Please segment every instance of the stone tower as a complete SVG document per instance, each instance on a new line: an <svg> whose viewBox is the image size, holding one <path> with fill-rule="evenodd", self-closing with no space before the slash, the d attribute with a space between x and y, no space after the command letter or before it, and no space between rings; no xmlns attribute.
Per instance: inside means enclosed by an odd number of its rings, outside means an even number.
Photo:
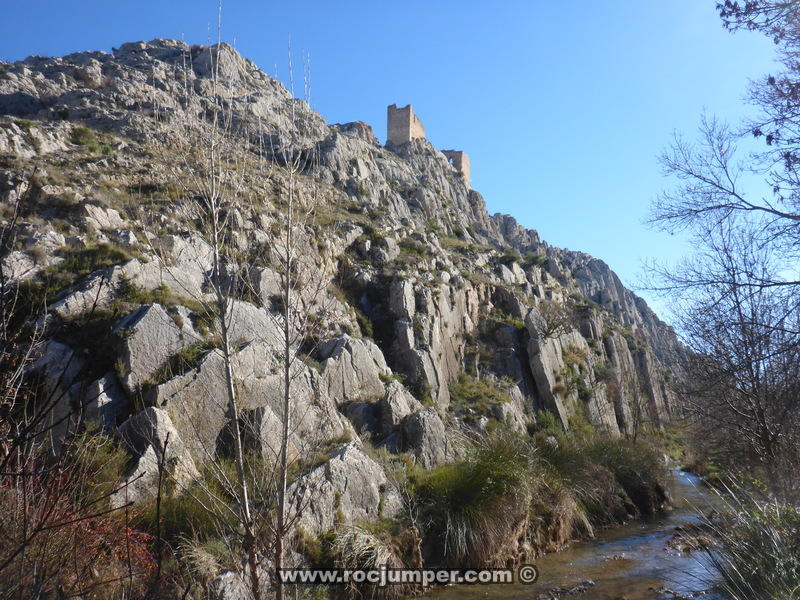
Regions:
<svg viewBox="0 0 800 600"><path fill-rule="evenodd" d="M409 105L399 108L394 104L387 107L387 144L404 144L414 139L425 138L425 130L419 118L414 114L413 107Z"/></svg>
<svg viewBox="0 0 800 600"><path fill-rule="evenodd" d="M465 152L458 150L443 150L442 152L453 166L464 178L467 187L470 188L470 161L468 156Z"/></svg>

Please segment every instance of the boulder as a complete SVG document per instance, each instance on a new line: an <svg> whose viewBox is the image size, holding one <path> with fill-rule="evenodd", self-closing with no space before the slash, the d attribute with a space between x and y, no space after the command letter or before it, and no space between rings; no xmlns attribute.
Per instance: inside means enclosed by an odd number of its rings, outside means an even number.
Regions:
<svg viewBox="0 0 800 600"><path fill-rule="evenodd" d="M410 414L423 410L422 404L407 391L403 385L396 381L392 381L386 387L386 393L380 402L380 410L382 431L387 435L402 423L401 422Z"/></svg>
<svg viewBox="0 0 800 600"><path fill-rule="evenodd" d="M66 241L63 235L55 231L49 230L43 231L36 231L27 239L25 244L27 249L39 248L45 252L51 253L65 245Z"/></svg>
<svg viewBox="0 0 800 600"><path fill-rule="evenodd" d="M379 264L385 264L392 261L400 255L400 249L398 243L394 238L384 237L386 238L379 238L372 247L371 254L374 261Z"/></svg>
<svg viewBox="0 0 800 600"><path fill-rule="evenodd" d="M376 404L371 402L355 402L344 406L343 411L345 415L350 421L359 435L364 435L380 431Z"/></svg>
<svg viewBox="0 0 800 600"><path fill-rule="evenodd" d="M71 348L61 343L50 340L38 344L33 350L33 362L26 367L26 373L35 373L41 378L40 399L51 407L43 417L41 425L37 430L46 431L45 435L54 453L58 452L62 442L67 435L77 429L80 419L71 398L71 387L85 365L85 361Z"/></svg>
<svg viewBox="0 0 800 600"><path fill-rule="evenodd" d="M186 237L175 235L167 235L152 240L151 244L161 258L170 260L175 265L193 265L193 267L204 271L212 269L213 259L213 248L198 235L191 235Z"/></svg>
<svg viewBox="0 0 800 600"><path fill-rule="evenodd" d="M84 223L90 231L113 230L125 228L126 223L117 210L109 208L105 208L91 204L84 204L82 208Z"/></svg>
<svg viewBox="0 0 800 600"><path fill-rule="evenodd" d="M429 468L445 463L452 455L451 446L446 434L444 423L437 413L432 407L415 413L407 417L403 423L403 431L406 448L414 452L417 458L424 467Z"/></svg>
<svg viewBox="0 0 800 600"><path fill-rule="evenodd" d="M113 503L118 506L128 502L143 502L153 498L157 494L159 479L159 466L163 463L165 471L162 475L181 489L186 487L192 480L199 477L199 473L180 436L166 411L153 407L149 407L133 416L120 426L118 433L125 446L134 457L136 461L129 471L123 486L114 496ZM168 481L163 478L162 485Z"/></svg>
<svg viewBox="0 0 800 600"><path fill-rule="evenodd" d="M134 394L161 369L165 366L176 353L196 341L188 337L163 308L158 303L141 307L118 322L112 331L119 336L120 352L119 357L124 368L124 374L121 379L122 384L129 393Z"/></svg>
<svg viewBox="0 0 800 600"><path fill-rule="evenodd" d="M4 204L13 205L23 197L30 187L30 183L29 179L19 172L15 171L2 171L0 174L0 203Z"/></svg>
<svg viewBox="0 0 800 600"><path fill-rule="evenodd" d="M139 248L141 245L134 231L127 229L123 229L121 230L116 230L111 233L115 240L123 246L130 248Z"/></svg>
<svg viewBox="0 0 800 600"><path fill-rule="evenodd" d="M391 375L391 371L387 365L380 349L372 341L354 338L348 335L343 335L322 343L318 350L323 366L320 382L322 391L338 405L349 402L379 398L384 395L385 389L381 377L385 378Z"/></svg>
<svg viewBox="0 0 800 600"><path fill-rule="evenodd" d="M143 262L137 259L132 259L124 264L99 270L90 275L62 297L51 305L51 310L63 318L69 318L89 312L95 308L104 308L117 296L123 281L129 281L146 290L155 290L163 286L180 295L189 297L196 300L205 300L208 296L202 288L206 278L203 266L191 261L178 264L169 264L159 259Z"/></svg>
<svg viewBox="0 0 800 600"><path fill-rule="evenodd" d="M492 408L493 415L499 422L504 424L514 431L521 433L526 432L527 420L524 409L525 403L524 397L517 386L513 386L509 391L510 401L494 405Z"/></svg>
<svg viewBox="0 0 800 600"><path fill-rule="evenodd" d="M37 264L29 254L18 250L14 250L6 255L2 260L2 266L4 275L10 280L23 280L30 279L38 274L44 267Z"/></svg>
<svg viewBox="0 0 800 600"><path fill-rule="evenodd" d="M121 387L114 373L106 373L102 378L81 387L81 405L84 419L98 421L103 428L109 430L115 427L120 417L127 413L130 407L130 403L127 396Z"/></svg>
<svg viewBox="0 0 800 600"><path fill-rule="evenodd" d="M264 309L244 301L232 300L228 317L228 333L231 343L241 343L253 341L262 341L273 347L279 347L283 338L283 333L278 322Z"/></svg>
<svg viewBox="0 0 800 600"><path fill-rule="evenodd" d="M338 515L350 523L357 522L374 521L379 518L396 516L402 508L401 496L389 481L380 465L373 460L356 444L351 442L339 450L326 462L298 480L291 488L291 494L299 494L301 500L300 504L306 506L299 518L299 524L308 531L316 535L326 532L336 524Z"/></svg>
<svg viewBox="0 0 800 600"><path fill-rule="evenodd" d="M578 393L559 391L557 379L565 367L563 358L564 350L570 346L575 346L582 349L588 348L584 338L576 331L572 330L555 336L547 337L542 336L541 332L546 330L544 318L539 310L534 307L526 314L525 323L529 336L528 349L529 365L540 397L543 401L546 408L555 414L560 420L563 427L568 428L568 421L575 408Z"/></svg>
<svg viewBox="0 0 800 600"><path fill-rule="evenodd" d="M216 452L217 440L227 421L227 395L224 371L224 362L222 356L217 352L212 351L207 354L195 369L150 389L146 398L147 405L161 407L168 415L172 423L181 436L189 454L198 465L208 461Z"/></svg>
<svg viewBox="0 0 800 600"><path fill-rule="evenodd" d="M281 294L282 286L280 274L269 268L262 268L253 271L251 277L251 283L259 300L263 306L270 307L271 303L271 298Z"/></svg>
<svg viewBox="0 0 800 600"><path fill-rule="evenodd" d="M191 455L197 464L206 462L219 451L226 452L228 448L228 401L224 361L219 351L211 351L203 358L195 369L151 389L146 399L147 404L162 407L168 412ZM279 445L283 410L283 376L282 363L274 348L263 342L250 342L232 357L232 368L236 382L238 406L246 426L244 433L251 447L258 448L264 457L274 459ZM317 376L300 361L295 361L291 377L290 419L293 425L289 443L291 455L313 450L328 440L346 435L357 437L348 421L337 411L334 403L318 391Z"/></svg>
<svg viewBox="0 0 800 600"><path fill-rule="evenodd" d="M414 286L412 282L405 279L394 279L390 285L389 292L389 307L392 314L395 318L411 320L414 316L416 308L415 305L415 299Z"/></svg>

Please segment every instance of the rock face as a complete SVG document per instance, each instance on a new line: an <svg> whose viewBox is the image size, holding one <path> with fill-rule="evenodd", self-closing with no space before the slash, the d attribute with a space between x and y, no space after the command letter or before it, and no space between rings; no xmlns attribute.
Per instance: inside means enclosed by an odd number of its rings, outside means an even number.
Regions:
<svg viewBox="0 0 800 600"><path fill-rule="evenodd" d="M113 331L120 339L120 348L119 355L124 371L121 382L128 392L132 394L137 392L143 384L156 374L179 351L195 342L186 336L182 330L159 304L145 305L118 322Z"/></svg>
<svg viewBox="0 0 800 600"><path fill-rule="evenodd" d="M86 385L80 386L78 390L79 396L79 407L83 412L86 419L97 421L107 430L113 430L121 419L130 409L128 398L125 392L121 387L114 373L109 372L99 379ZM74 399L77 394L73 394Z"/></svg>
<svg viewBox="0 0 800 600"><path fill-rule="evenodd" d="M0 205L9 215L14 203L25 196L35 217L21 225L16 246L0 258L8 281L44 286L43 274L63 276L63 287L38 322L45 336L28 370L39 375L46 392L58 397L53 445L88 419L125 440L133 461L126 493L141 502L151 497L159 462L166 460L173 477L185 485L213 458L230 455L232 428L218 329L224 318L234 350L230 361L244 444L270 464L278 456L283 421L289 418L289 457L306 468L294 490L311 502L302 526L323 533L339 518L356 523L399 511L399 497L376 458L386 451L406 454L428 468L457 458L456 440L484 433L500 422L522 434L548 411L566 428L582 420L613 435L632 434L644 418L660 427L677 408L668 381L681 370L685 351L672 331L600 259L551 246L507 215L488 215L482 195L469 188L444 154L422 138L383 147L363 122L331 125L228 45L204 47L171 40L125 43L111 53L90 52L2 64L0 82ZM267 156L273 192L246 189L260 200L235 206L224 216L235 226L221 271L231 283L228 315L209 310L214 253L188 208L192 199L171 168L153 159L152 149L170 143L180 110L202 123L215 93L232 110L234 137L260 128L262 148L293 148L292 158L303 158L304 172L292 181L301 202L320 200L316 210L298 230L293 256L309 260L307 271L289 273L279 258L283 205L272 195L289 183L285 152ZM281 291L288 280L298 301L290 311L290 402L285 413ZM261 163L249 154L253 138L238 138L246 187ZM457 389L462 378L503 394L474 402ZM552 328L553 313L567 315L567 322ZM209 78L216 60L220 79L216 87ZM325 275L318 290L307 281L320 274ZM182 98L176 92L176 70L185 68L180 77Z"/></svg>
<svg viewBox="0 0 800 600"><path fill-rule="evenodd" d="M402 423L405 418L415 412L422 410L423 407L399 382L393 381L386 386L386 393L380 402L381 425L384 433L389 434Z"/></svg>
<svg viewBox="0 0 800 600"><path fill-rule="evenodd" d="M434 409L428 409L411 414L402 425L407 447L412 450L422 465L428 468L444 463L454 457L450 444L445 431L445 425Z"/></svg>
<svg viewBox="0 0 800 600"><path fill-rule="evenodd" d="M168 481L175 484L181 490L200 474L182 441L179 433L165 411L150 407L138 413L123 424L119 429L119 436L136 459L125 484L116 494L114 500L115 504L120 505L130 501L141 502L152 499L157 493L160 473L163 486Z"/></svg>
<svg viewBox="0 0 800 600"><path fill-rule="evenodd" d="M399 494L389 482L381 467L361 450L356 444L351 443L340 450L328 461L299 480L295 485L295 491L302 505L307 505L307 509L300 516L300 525L312 533L319 534L332 528L339 518L346 522L358 522L373 521L381 517L395 516L402 508Z"/></svg>
<svg viewBox="0 0 800 600"><path fill-rule="evenodd" d="M71 392L72 385L85 365L85 361L71 348L61 343L50 340L39 344L33 350L34 360L26 370L40 378L39 396L42 401L54 407L44 415L47 419L46 432L47 441L56 453L64 439L68 434L76 431L80 421L80 414L72 401Z"/></svg>
<svg viewBox="0 0 800 600"><path fill-rule="evenodd" d="M383 396L385 389L380 377L388 377L391 373L379 348L371 341L354 339L348 335L325 342L318 350L319 356L324 359L322 375L319 381L327 395L341 403Z"/></svg>

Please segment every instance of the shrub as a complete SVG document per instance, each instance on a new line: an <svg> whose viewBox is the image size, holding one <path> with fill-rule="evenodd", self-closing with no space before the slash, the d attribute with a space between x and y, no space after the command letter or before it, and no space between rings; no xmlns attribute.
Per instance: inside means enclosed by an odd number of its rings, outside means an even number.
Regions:
<svg viewBox="0 0 800 600"><path fill-rule="evenodd" d="M364 314L359 310L356 310L356 317L358 325L362 335L370 338L374 338L374 326L372 320Z"/></svg>
<svg viewBox="0 0 800 600"><path fill-rule="evenodd" d="M426 223L425 232L431 234L439 234L441 230L441 227L438 220L435 218L430 218Z"/></svg>
<svg viewBox="0 0 800 600"><path fill-rule="evenodd" d="M466 409L471 409L483 415L492 416L492 407L511 401L509 395L499 387L494 379L480 379L462 372L456 381L450 385L450 394L451 402L455 408Z"/></svg>
<svg viewBox="0 0 800 600"><path fill-rule="evenodd" d="M163 383L175 377L183 375L198 367L207 354L214 348L213 344L205 341L201 341L193 344L180 350L170 359L169 363L165 365L154 374L152 379L152 383L157 384Z"/></svg>
<svg viewBox="0 0 800 600"><path fill-rule="evenodd" d="M449 565L486 565L503 564L516 547L520 537L525 534L532 467L532 447L522 439L508 434L495 434L471 449L464 460L428 471L414 473L414 488L426 529L426 536L435 548L433 555Z"/></svg>
<svg viewBox="0 0 800 600"><path fill-rule="evenodd" d="M92 431L64 443L61 455L55 459L50 455L21 477L0 478L0 519L4 533L0 538L0 555L9 561L2 586L4 597L29 597L147 598L147 587L155 565L150 549L153 538L131 526L128 517L135 514L134 509L112 510L108 496L116 487L125 456L111 440Z"/></svg>
<svg viewBox="0 0 800 600"><path fill-rule="evenodd" d="M768 498L760 498L757 493L738 486L717 493L723 507L721 518L704 518L704 523L718 543L715 547L705 547L714 577L709 583L715 584L733 600L751 600L756 599L785 600L796 598L800 585L800 510L796 507Z"/></svg>
<svg viewBox="0 0 800 600"><path fill-rule="evenodd" d="M562 349L562 357L566 365L572 367L580 367L586 359L588 355L587 351L583 348L571 344Z"/></svg>
<svg viewBox="0 0 800 600"><path fill-rule="evenodd" d="M411 257L426 257L428 252L427 246L423 243L408 237L400 241L399 244L400 249L407 255Z"/></svg>
<svg viewBox="0 0 800 600"><path fill-rule="evenodd" d="M13 122L21 129L26 132L30 132L33 127L35 126L35 122L28 120L20 119Z"/></svg>
<svg viewBox="0 0 800 600"><path fill-rule="evenodd" d="M529 512L529 536L535 550L541 552L553 552L561 550L566 544L578 537L592 537L594 533L592 526L570 487L559 477L558 473L541 465L533 482Z"/></svg>
<svg viewBox="0 0 800 600"><path fill-rule="evenodd" d="M626 439L614 439L606 437L599 437L586 445L587 455L597 464L605 467L612 472L630 499L643 514L652 515L663 507L668 499L662 483L666 480L666 469L661 455L656 448L645 442Z"/></svg>
<svg viewBox="0 0 800 600"><path fill-rule="evenodd" d="M499 260L503 265L509 266L515 262L519 263L522 262L522 256L516 250L511 249L507 250L500 256Z"/></svg>
<svg viewBox="0 0 800 600"><path fill-rule="evenodd" d="M74 280L100 269L124 263L134 257L122 248L106 243L102 243L85 249L75 250L70 249L59 252L65 260L48 269L48 273L64 273L73 275Z"/></svg>
<svg viewBox="0 0 800 600"><path fill-rule="evenodd" d="M493 313L492 317L495 322L513 327L519 331L526 331L526 326L523 320L498 310Z"/></svg>
<svg viewBox="0 0 800 600"><path fill-rule="evenodd" d="M84 126L74 126L70 135L70 140L73 144L86 146L90 144L97 144L96 133L92 130Z"/></svg>
<svg viewBox="0 0 800 600"><path fill-rule="evenodd" d="M341 568L353 569L376 570L383 568L403 568L407 566L402 558L398 556L397 549L392 542L392 536L381 535L368 525L364 527L349 527L335 533L331 544L330 551L334 558L334 563ZM367 584L358 584L350 583L345 588L345 592L348 597L359 598L364 596L381 599L386 598L404 598L402 591L412 591L412 586L389 586L381 588ZM405 590L393 588L406 588Z"/></svg>
<svg viewBox="0 0 800 600"><path fill-rule="evenodd" d="M528 268L535 266L540 266L547 262L547 256L541 253L531 252L526 252L523 258L523 267Z"/></svg>
<svg viewBox="0 0 800 600"><path fill-rule="evenodd" d="M423 381L419 381L410 387L412 387L411 391L417 400L426 407L433 406L435 403L432 396L432 389L430 385Z"/></svg>
<svg viewBox="0 0 800 600"><path fill-rule="evenodd" d="M191 539L201 544L217 539L225 532L235 529L238 522L236 515L236 507L231 491L224 482L236 481L235 469L231 460L221 459L203 470L200 478L185 489L176 489L170 479L166 478L163 490L160 509L160 522L156 518L156 508L154 503L147 507L140 519L142 527L150 533L161 532L161 536L167 543L176 544L186 539ZM248 453L246 460L251 467L259 459ZM256 482L248 481L249 487L254 488ZM251 475L251 469L247 468L247 476Z"/></svg>
<svg viewBox="0 0 800 600"><path fill-rule="evenodd" d="M543 410L536 413L536 422L532 427L532 433L541 432L548 435L552 435L558 437L562 436L564 432L562 425L557 415L550 411Z"/></svg>
<svg viewBox="0 0 800 600"><path fill-rule="evenodd" d="M595 364L594 367L594 375L597 382L602 383L607 383L616 379L616 374L611 364L607 362Z"/></svg>

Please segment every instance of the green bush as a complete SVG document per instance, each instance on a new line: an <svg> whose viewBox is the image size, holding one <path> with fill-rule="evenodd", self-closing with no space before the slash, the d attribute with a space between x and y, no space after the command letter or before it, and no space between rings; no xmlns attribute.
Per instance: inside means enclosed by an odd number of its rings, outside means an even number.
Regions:
<svg viewBox="0 0 800 600"><path fill-rule="evenodd" d="M493 414L492 407L509 402L510 398L506 392L500 388L494 379L480 379L466 373L462 372L456 381L450 384L450 397L452 405L458 409L471 409L480 414L489 416Z"/></svg>
<svg viewBox="0 0 800 600"><path fill-rule="evenodd" d="M797 598L800 585L800 512L797 507L769 498L764 498L755 492L736 487L717 492L723 507L720 518L704 518L704 524L718 543L712 547L706 547L712 574L710 584L715 584L733 600L788 600Z"/></svg>
<svg viewBox="0 0 800 600"><path fill-rule="evenodd" d="M509 266L515 262L520 263L522 262L523 258L517 251L512 249L508 249L500 256L499 260L503 265Z"/></svg>
<svg viewBox="0 0 800 600"><path fill-rule="evenodd" d="M536 413L536 421L531 427L531 433L534 434L538 432L541 432L547 435L552 435L558 438L564 434L564 430L560 420L556 414L547 410L541 410Z"/></svg>
<svg viewBox="0 0 800 600"><path fill-rule="evenodd" d="M423 243L408 237L400 241L399 244L400 249L407 255L411 257L426 257L428 252L427 246Z"/></svg>
<svg viewBox="0 0 800 600"><path fill-rule="evenodd" d="M630 499L643 514L652 515L665 505L667 498L663 485L667 474L662 455L656 448L646 442L620 438L598 437L586 445L586 453L591 460L612 472Z"/></svg>
<svg viewBox="0 0 800 600"><path fill-rule="evenodd" d="M437 547L433 555L449 565L482 565L501 564L516 542L514 534L527 517L533 461L531 445L520 438L507 434L497 434L482 441L470 451L464 460L427 471L414 472L413 483L416 498L426 525L427 538Z"/></svg>
<svg viewBox="0 0 800 600"><path fill-rule="evenodd" d="M369 338L374 338L374 326L372 320L364 314L359 310L356 310L356 317L358 325L362 335Z"/></svg>
<svg viewBox="0 0 800 600"><path fill-rule="evenodd" d="M497 323L513 327L519 331L524 331L527 329L523 320L503 312L503 311L498 310L492 313L492 319Z"/></svg>
<svg viewBox="0 0 800 600"><path fill-rule="evenodd" d="M151 383L157 385L184 374L198 367L202 361L214 347L210 342L202 341L193 344L180 350L170 359L169 363L165 365L153 375Z"/></svg>
<svg viewBox="0 0 800 600"><path fill-rule="evenodd" d="M66 249L58 253L65 259L47 270L50 274L61 273L71 275L74 280L100 269L124 263L133 258L132 254L121 248L107 243L103 243L80 250Z"/></svg>
<svg viewBox="0 0 800 600"><path fill-rule="evenodd" d="M85 146L92 144L97 145L96 133L92 130L84 126L74 126L70 135L70 140L73 144Z"/></svg>
<svg viewBox="0 0 800 600"><path fill-rule="evenodd" d="M430 556L449 565L496 564L508 557L524 535L537 551L557 551L574 539L593 537L595 528L621 523L634 516L654 513L666 500L662 485L665 469L657 451L646 444L589 433L578 435L563 432L552 413L539 413L538 429L532 439L499 430L478 442L462 460L430 470L410 469L410 480Z"/></svg>
<svg viewBox="0 0 800 600"><path fill-rule="evenodd" d="M594 367L594 375L597 382L604 383L610 382L616 379L616 374L612 365L607 362L595 364Z"/></svg>
<svg viewBox="0 0 800 600"><path fill-rule="evenodd" d="M435 218L430 218L426 223L425 232L431 234L439 234L441 231L441 227L438 220Z"/></svg>
<svg viewBox="0 0 800 600"><path fill-rule="evenodd" d="M13 122L21 129L26 132L30 132L33 127L35 126L35 122L33 121L22 119L20 119Z"/></svg>
<svg viewBox="0 0 800 600"><path fill-rule="evenodd" d="M93 505L98 509L110 506L110 496L117 489L125 471L129 458L127 453L118 440L99 432L97 425L89 424L86 429L74 438L65 446L65 450L75 459L73 466L73 475L82 478L83 484L80 488L80 492L83 496L81 502Z"/></svg>
<svg viewBox="0 0 800 600"><path fill-rule="evenodd" d="M222 458L202 470L200 478L184 489L176 489L169 477L165 477L160 513L160 530L167 543L173 544L185 539L193 539L202 542L212 540L238 528L236 493L231 487L237 479L234 463L231 459ZM245 455L245 477L253 498L267 498L266 487L270 478L267 474L271 467L258 454L251 452ZM156 516L156 506L153 502L143 511L142 524L150 533L155 533L159 526Z"/></svg>
<svg viewBox="0 0 800 600"><path fill-rule="evenodd" d="M547 256L541 253L530 252L526 252L523 258L523 267L528 268L535 266L540 266L547 262Z"/></svg>

